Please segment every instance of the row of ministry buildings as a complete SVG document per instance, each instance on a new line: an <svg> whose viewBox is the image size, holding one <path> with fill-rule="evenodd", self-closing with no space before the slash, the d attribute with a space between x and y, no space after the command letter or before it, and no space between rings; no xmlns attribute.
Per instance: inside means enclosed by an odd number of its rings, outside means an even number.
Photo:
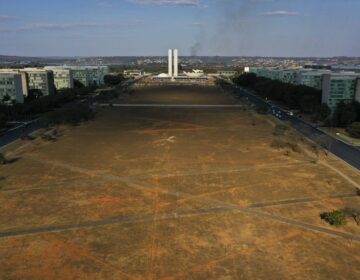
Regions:
<svg viewBox="0 0 360 280"><path fill-rule="evenodd" d="M302 68L288 69L270 68L246 67L245 72L253 73L260 77L263 77L288 83L298 85L305 85L322 91L322 103L327 104L333 112L340 101L349 102L356 100L360 102L360 73L352 72L338 72L330 70L321 70Z"/></svg>
<svg viewBox="0 0 360 280"><path fill-rule="evenodd" d="M4 69L0 69L0 103L5 102L9 104L16 103L24 103L24 97L28 96L30 90L40 90L43 96L55 94L55 89L58 90L69 88L74 88L74 81L76 80L80 82L85 86L90 86L95 85L99 86L104 84L104 79L105 75L109 74L109 70L108 66L47 66L43 68Z"/></svg>

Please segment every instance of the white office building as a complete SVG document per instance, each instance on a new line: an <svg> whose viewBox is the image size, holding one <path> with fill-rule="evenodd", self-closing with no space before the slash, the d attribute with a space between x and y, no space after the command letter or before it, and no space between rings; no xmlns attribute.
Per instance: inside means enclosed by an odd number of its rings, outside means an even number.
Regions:
<svg viewBox="0 0 360 280"><path fill-rule="evenodd" d="M74 86L73 76L73 72L71 69L62 67L54 66L46 66L44 69L52 71L54 76L54 84L56 89L59 90L69 88L73 88Z"/></svg>
<svg viewBox="0 0 360 280"><path fill-rule="evenodd" d="M22 81L21 74L15 73L0 73L0 103L7 104L19 103L23 103L24 101L24 94L23 85Z"/></svg>

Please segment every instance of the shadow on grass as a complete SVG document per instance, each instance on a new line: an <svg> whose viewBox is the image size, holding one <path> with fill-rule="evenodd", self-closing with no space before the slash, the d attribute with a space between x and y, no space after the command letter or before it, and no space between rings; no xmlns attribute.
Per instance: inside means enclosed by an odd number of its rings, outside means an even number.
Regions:
<svg viewBox="0 0 360 280"><path fill-rule="evenodd" d="M20 157L9 159L7 159L4 155L0 154L0 165L5 165L12 164L18 161L19 159L20 161Z"/></svg>
<svg viewBox="0 0 360 280"><path fill-rule="evenodd" d="M5 184L3 184L3 180L4 182L6 178L4 177L0 177L0 190L2 190L5 186Z"/></svg>
<svg viewBox="0 0 360 280"><path fill-rule="evenodd" d="M11 164L15 163L22 158L19 157L17 158L9 159L5 161L5 164Z"/></svg>

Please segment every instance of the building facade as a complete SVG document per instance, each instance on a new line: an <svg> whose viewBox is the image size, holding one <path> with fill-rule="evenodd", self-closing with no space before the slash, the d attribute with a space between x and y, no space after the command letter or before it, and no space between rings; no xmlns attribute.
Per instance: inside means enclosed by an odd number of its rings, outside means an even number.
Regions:
<svg viewBox="0 0 360 280"><path fill-rule="evenodd" d="M358 86L359 84L359 78L352 76L348 76L336 75L324 74L322 82L322 102L328 105L333 112L341 101L346 102L351 102L356 100L356 94L359 90Z"/></svg>
<svg viewBox="0 0 360 280"><path fill-rule="evenodd" d="M88 76L88 73L86 69L75 68L71 68L71 69L73 73L73 79L79 82L86 87L88 87L90 84L90 80Z"/></svg>
<svg viewBox="0 0 360 280"><path fill-rule="evenodd" d="M24 96L28 96L28 82L27 75L26 73L21 71L18 69L0 69L0 74L15 74L20 75L22 86L23 94Z"/></svg>
<svg viewBox="0 0 360 280"><path fill-rule="evenodd" d="M11 73L6 74L0 73L0 103L8 104L19 103L23 103L24 101L24 94L23 85L22 81L21 74Z"/></svg>
<svg viewBox="0 0 360 280"><path fill-rule="evenodd" d="M55 93L54 76L53 72L50 70L43 69L37 68L26 68L23 70L27 75L28 85L29 91L32 90L37 90L41 91L42 95L45 96L51 95Z"/></svg>
<svg viewBox="0 0 360 280"><path fill-rule="evenodd" d="M109 74L109 67L105 66L88 66L86 68L88 72L89 81L90 85L92 85L99 86L104 85L104 77Z"/></svg>
<svg viewBox="0 0 360 280"><path fill-rule="evenodd" d="M85 86L94 86L92 85L99 86L104 85L104 77L109 74L109 67L107 66L71 66L70 69L72 70L73 74L73 79L78 81L82 83Z"/></svg>
<svg viewBox="0 0 360 280"><path fill-rule="evenodd" d="M233 71L221 70L223 71L219 71L218 70L217 75L224 77L231 78L237 75L238 73L237 71Z"/></svg>
<svg viewBox="0 0 360 280"><path fill-rule="evenodd" d="M47 66L49 67L45 67L44 69L52 71L54 76L54 84L56 89L59 90L69 88L74 88L73 72L71 69L60 67L55 67Z"/></svg>

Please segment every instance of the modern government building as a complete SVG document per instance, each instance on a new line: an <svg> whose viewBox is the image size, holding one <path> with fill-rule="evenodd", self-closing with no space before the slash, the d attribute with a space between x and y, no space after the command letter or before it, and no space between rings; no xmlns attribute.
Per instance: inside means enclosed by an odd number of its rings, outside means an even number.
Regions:
<svg viewBox="0 0 360 280"><path fill-rule="evenodd" d="M74 87L74 81L76 80L85 86L100 85L104 85L104 78L109 72L108 66L47 66L43 68L4 69L0 69L0 103L12 104L15 103L24 103L24 97L29 96L29 91L34 90L39 90L43 96L55 94L56 90L59 90Z"/></svg>

